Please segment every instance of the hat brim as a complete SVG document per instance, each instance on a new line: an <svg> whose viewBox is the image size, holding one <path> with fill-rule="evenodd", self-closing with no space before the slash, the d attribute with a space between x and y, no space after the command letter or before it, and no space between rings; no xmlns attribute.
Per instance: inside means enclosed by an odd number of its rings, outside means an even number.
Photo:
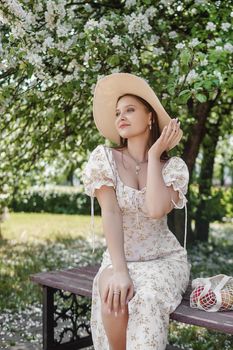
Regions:
<svg viewBox="0 0 233 350"><path fill-rule="evenodd" d="M160 132L162 132L163 128L168 125L171 119L170 117L163 107L155 93L146 81L142 78L129 73L114 73L99 79L95 87L93 103L93 115L96 126L102 136L118 144L120 143L120 136L115 126L115 116L117 100L122 95L127 93L137 95L146 100L154 109L157 113ZM179 143L182 137L183 133L181 129L180 129L176 140L170 145L169 149L171 149Z"/></svg>

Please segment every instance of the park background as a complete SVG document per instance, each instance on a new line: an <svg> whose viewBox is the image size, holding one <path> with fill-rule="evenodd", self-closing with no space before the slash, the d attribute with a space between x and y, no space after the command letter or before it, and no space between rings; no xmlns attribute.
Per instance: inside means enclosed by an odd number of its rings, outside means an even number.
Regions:
<svg viewBox="0 0 233 350"><path fill-rule="evenodd" d="M98 235L97 250L92 255L90 229L90 198L83 193L81 172L90 152L100 143L109 143L100 136L93 122L92 109L93 92L97 79L114 72L129 72L143 77L151 85L170 116L179 118L184 135L180 144L169 152L170 156L177 155L182 157L188 165L190 176L188 195L188 254L192 262L192 277L203 277L222 273L233 275L233 188L233 117L232 109L233 83L232 69L233 37L232 32L233 10L231 1L184 0L137 1L133 0L120 1L28 0L2 0L0 6L0 224L0 348L8 348L23 343L29 348L41 349L41 290L28 280L31 274L41 271L85 265L100 261L105 243L102 231L99 206L95 199L95 229ZM195 350L227 350L233 348L232 337L202 328L178 324L173 320L170 324L169 340L172 344ZM184 210L173 210L168 217L169 227L183 244Z"/></svg>

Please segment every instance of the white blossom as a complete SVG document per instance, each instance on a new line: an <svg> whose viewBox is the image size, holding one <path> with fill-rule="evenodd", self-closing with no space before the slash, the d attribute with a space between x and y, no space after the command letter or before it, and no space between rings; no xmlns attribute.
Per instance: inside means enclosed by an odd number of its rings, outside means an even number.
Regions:
<svg viewBox="0 0 233 350"><path fill-rule="evenodd" d="M178 12L182 11L183 10L183 6L180 4L179 4L176 9Z"/></svg>
<svg viewBox="0 0 233 350"><path fill-rule="evenodd" d="M118 67L116 67L112 69L111 72L112 73L119 73L120 72L120 68Z"/></svg>
<svg viewBox="0 0 233 350"><path fill-rule="evenodd" d="M84 5L84 8L87 13L88 12L92 12L93 9L91 5L87 3Z"/></svg>
<svg viewBox="0 0 233 350"><path fill-rule="evenodd" d="M72 59L69 63L67 69L69 71L73 71L74 68L77 67L77 63L76 59Z"/></svg>
<svg viewBox="0 0 233 350"><path fill-rule="evenodd" d="M145 39L144 43L145 41L145 44L149 45L153 45L157 44L159 40L159 36L154 34L149 37L151 38Z"/></svg>
<svg viewBox="0 0 233 350"><path fill-rule="evenodd" d="M122 45L122 41L119 35L116 35L112 38L111 43L112 41L112 46L115 46L113 47L117 46L121 46Z"/></svg>
<svg viewBox="0 0 233 350"><path fill-rule="evenodd" d="M100 20L98 24L98 27L101 29L106 30L108 26L111 26L112 24L112 22L104 18Z"/></svg>
<svg viewBox="0 0 233 350"><path fill-rule="evenodd" d="M206 30L213 31L217 30L216 29L216 25L212 22L208 22L206 26Z"/></svg>
<svg viewBox="0 0 233 350"><path fill-rule="evenodd" d="M197 13L197 9L196 8L192 8L190 12L191 12L192 15L195 15Z"/></svg>
<svg viewBox="0 0 233 350"><path fill-rule="evenodd" d="M84 27L84 30L94 30L97 26L98 28L98 22L96 20L92 19L91 19L87 21Z"/></svg>
<svg viewBox="0 0 233 350"><path fill-rule="evenodd" d="M195 81L198 76L198 75L195 70L196 69L192 69L188 74L187 79L186 79L188 83L193 83L191 82Z"/></svg>
<svg viewBox="0 0 233 350"><path fill-rule="evenodd" d="M125 3L125 7L128 8L132 7L132 6L136 5L137 1L135 0L126 0Z"/></svg>
<svg viewBox="0 0 233 350"><path fill-rule="evenodd" d="M171 5L174 1L175 0L160 0L160 3L166 6L167 6Z"/></svg>
<svg viewBox="0 0 233 350"><path fill-rule="evenodd" d="M75 41L74 37L73 39L71 39L64 41L61 40L60 42L54 44L54 47L58 49L59 51L67 53L67 52L74 43L74 39Z"/></svg>
<svg viewBox="0 0 233 350"><path fill-rule="evenodd" d="M163 47L158 47L160 48L155 48L153 49L153 53L157 56L161 55L165 53L165 51Z"/></svg>
<svg viewBox="0 0 233 350"><path fill-rule="evenodd" d="M181 43L177 43L179 44L176 44L175 48L179 49L183 49L185 46L185 44Z"/></svg>
<svg viewBox="0 0 233 350"><path fill-rule="evenodd" d="M162 99L166 99L169 98L169 94L165 93L162 94Z"/></svg>
<svg viewBox="0 0 233 350"><path fill-rule="evenodd" d="M195 4L200 5L208 3L207 2L207 0L195 0Z"/></svg>
<svg viewBox="0 0 233 350"><path fill-rule="evenodd" d="M173 66L178 66L179 64L178 60L173 60L172 65Z"/></svg>
<svg viewBox="0 0 233 350"><path fill-rule="evenodd" d="M213 40L209 40L207 43L207 47L212 47L216 46L216 40L212 39Z"/></svg>
<svg viewBox="0 0 233 350"><path fill-rule="evenodd" d="M18 39L19 38L20 38L24 37L25 33L25 31L23 27L21 22L18 22L20 23L16 23L13 27L13 24L11 27L11 31L13 36Z"/></svg>
<svg viewBox="0 0 233 350"><path fill-rule="evenodd" d="M7 24L9 23L9 21L1 9L0 12L0 23Z"/></svg>
<svg viewBox="0 0 233 350"><path fill-rule="evenodd" d="M223 51L223 47L221 46L216 46L215 49L217 51Z"/></svg>
<svg viewBox="0 0 233 350"><path fill-rule="evenodd" d="M23 9L19 2L16 0L5 0L5 2L7 5L11 13L12 13L17 17L22 19L26 19L27 15L27 14Z"/></svg>
<svg viewBox="0 0 233 350"><path fill-rule="evenodd" d="M204 66L208 65L209 61L208 62L207 58L205 58L200 62L200 66Z"/></svg>
<svg viewBox="0 0 233 350"><path fill-rule="evenodd" d="M90 52L88 51L86 51L83 58L84 65L87 65L89 60L91 56Z"/></svg>
<svg viewBox="0 0 233 350"><path fill-rule="evenodd" d="M42 2L39 2L34 5L35 6L34 9L35 12L42 12L43 10L43 6Z"/></svg>
<svg viewBox="0 0 233 350"><path fill-rule="evenodd" d="M60 21L59 22L65 17L66 13L65 6L65 2L64 0L60 0L56 3L55 1L50 0L46 2L47 7L47 11L45 13L45 17L46 23L49 29L51 29L55 28L55 21L56 19Z"/></svg>
<svg viewBox="0 0 233 350"><path fill-rule="evenodd" d="M229 52L232 53L233 53L233 45L230 43L226 43L224 46L224 50Z"/></svg>
<svg viewBox="0 0 233 350"><path fill-rule="evenodd" d="M58 37L65 37L70 33L72 29L71 25L58 25L56 29L56 30Z"/></svg>
<svg viewBox="0 0 233 350"><path fill-rule="evenodd" d="M223 31L228 31L229 28L231 28L231 24L227 22L225 22L221 24L221 27Z"/></svg>
<svg viewBox="0 0 233 350"><path fill-rule="evenodd" d="M1 38L0 36L0 56L3 52L3 48Z"/></svg>
<svg viewBox="0 0 233 350"><path fill-rule="evenodd" d="M138 66L139 66L139 62L138 57L136 54L133 54L131 57L131 59L132 63Z"/></svg>
<svg viewBox="0 0 233 350"><path fill-rule="evenodd" d="M57 85L62 85L63 83L64 78L62 74L60 73L55 76L53 78L54 83L59 84Z"/></svg>
<svg viewBox="0 0 233 350"><path fill-rule="evenodd" d="M51 36L47 36L49 37L45 38L43 45L44 50L45 49L48 48L52 48L53 46L54 40Z"/></svg>
<svg viewBox="0 0 233 350"><path fill-rule="evenodd" d="M189 42L188 46L190 47L194 47L198 45L199 43L200 45L200 42L198 38L194 38Z"/></svg>
<svg viewBox="0 0 233 350"><path fill-rule="evenodd" d="M147 8L145 12L145 14L148 18L153 19L157 13L158 12L156 8L157 7L151 6Z"/></svg>
<svg viewBox="0 0 233 350"><path fill-rule="evenodd" d="M134 13L130 14L132 15L126 15L125 18L128 26L128 30L130 34L139 34L141 35L145 33L150 32L152 29L148 21L148 19L145 15L141 13L138 14Z"/></svg>
<svg viewBox="0 0 233 350"><path fill-rule="evenodd" d="M183 75L179 77L178 82L179 84L183 83L184 79L185 79L185 75Z"/></svg>
<svg viewBox="0 0 233 350"><path fill-rule="evenodd" d="M177 37L178 35L176 31L172 31L168 33L168 37L172 39Z"/></svg>
<svg viewBox="0 0 233 350"><path fill-rule="evenodd" d="M223 84L223 80L221 72L220 72L216 70L215 69L213 73L219 80L220 85L222 82Z"/></svg>
<svg viewBox="0 0 233 350"><path fill-rule="evenodd" d="M32 52L28 52L26 55L26 58L29 62L30 63L33 65L37 66L38 67L42 66L43 64L41 56L40 56L37 54Z"/></svg>
<svg viewBox="0 0 233 350"><path fill-rule="evenodd" d="M68 75L70 74L66 74L64 77L63 81L65 82L69 82L73 80L74 79L73 74Z"/></svg>

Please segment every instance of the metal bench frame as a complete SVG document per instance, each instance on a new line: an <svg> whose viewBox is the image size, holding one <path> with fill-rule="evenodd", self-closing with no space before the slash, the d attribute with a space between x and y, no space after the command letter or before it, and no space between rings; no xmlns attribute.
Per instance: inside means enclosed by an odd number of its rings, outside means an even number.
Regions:
<svg viewBox="0 0 233 350"><path fill-rule="evenodd" d="M43 290L43 350L73 350L85 348L91 346L93 343L91 334L90 323L87 315L90 314L93 280L99 268L99 265L91 266L60 270L38 273L30 277L32 281L42 286ZM196 309L191 308L189 304L189 299L191 291L191 280L181 302L174 312L170 314L170 319L184 323L203 327L224 333L233 334L233 311L227 312L218 312L210 313ZM59 321L64 323L63 329L59 332L57 330ZM168 345L166 350L180 350L176 347ZM65 305L59 307L60 300ZM71 325L66 326L67 319ZM65 337L70 339L65 341Z"/></svg>

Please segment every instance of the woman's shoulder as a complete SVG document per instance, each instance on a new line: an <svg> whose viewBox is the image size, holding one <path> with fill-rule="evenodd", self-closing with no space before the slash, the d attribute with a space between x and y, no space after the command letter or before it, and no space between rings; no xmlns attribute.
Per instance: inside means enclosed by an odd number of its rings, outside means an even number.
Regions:
<svg viewBox="0 0 233 350"><path fill-rule="evenodd" d="M99 158L103 158L104 152L104 151L106 148L104 144L100 144L95 147L95 148L91 150L89 155L89 159L94 160L98 160Z"/></svg>

